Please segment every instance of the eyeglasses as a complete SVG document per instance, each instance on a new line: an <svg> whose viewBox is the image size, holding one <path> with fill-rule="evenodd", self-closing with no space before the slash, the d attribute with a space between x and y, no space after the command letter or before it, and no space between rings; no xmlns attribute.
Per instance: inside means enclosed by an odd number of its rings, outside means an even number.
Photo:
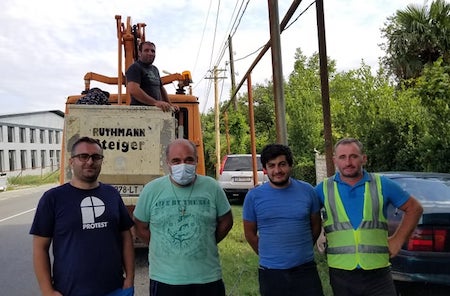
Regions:
<svg viewBox="0 0 450 296"><path fill-rule="evenodd" d="M97 154L93 154L91 155L86 153L82 153L80 154L74 155L70 158L77 158L82 162L87 162L91 157L94 163L95 162L102 160L104 157L103 155Z"/></svg>

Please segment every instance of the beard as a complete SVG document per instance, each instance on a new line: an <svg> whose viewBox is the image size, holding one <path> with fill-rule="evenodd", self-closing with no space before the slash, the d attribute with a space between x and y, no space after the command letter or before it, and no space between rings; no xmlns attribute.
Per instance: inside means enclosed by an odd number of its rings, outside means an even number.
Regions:
<svg viewBox="0 0 450 296"><path fill-rule="evenodd" d="M362 175L362 170L360 169L361 170L356 170L352 172L348 173L345 172L345 170L340 171L341 175L347 178L354 178L358 177Z"/></svg>
<svg viewBox="0 0 450 296"><path fill-rule="evenodd" d="M96 182L99 174L94 174L96 175L83 175L82 180L89 183Z"/></svg>
<svg viewBox="0 0 450 296"><path fill-rule="evenodd" d="M282 180L278 181L274 181L271 177L268 177L271 183L274 185L278 187L282 187L289 184L289 180L290 180L289 176L287 176Z"/></svg>
<svg viewBox="0 0 450 296"><path fill-rule="evenodd" d="M90 167L92 168L84 169L78 172L77 177L81 180L88 183L96 182L100 173L100 168L98 168Z"/></svg>

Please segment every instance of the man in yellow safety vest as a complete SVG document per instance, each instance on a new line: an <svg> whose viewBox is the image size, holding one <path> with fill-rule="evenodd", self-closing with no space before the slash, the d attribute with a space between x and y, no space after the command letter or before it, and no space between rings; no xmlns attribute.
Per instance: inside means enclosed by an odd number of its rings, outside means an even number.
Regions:
<svg viewBox="0 0 450 296"><path fill-rule="evenodd" d="M422 207L418 201L393 181L377 174L369 173L362 168L367 160L361 142L353 138L345 138L335 143L333 160L337 170L336 174L317 185L316 190L323 206L323 226L326 236L327 246L326 250L329 269L330 283L335 296L354 296L359 295L370 296L381 295L385 296L396 295L395 288L390 271L389 257L396 256L404 242L408 239L419 220L423 211ZM402 221L393 235L388 237L386 214L387 207L390 203L405 212Z"/></svg>

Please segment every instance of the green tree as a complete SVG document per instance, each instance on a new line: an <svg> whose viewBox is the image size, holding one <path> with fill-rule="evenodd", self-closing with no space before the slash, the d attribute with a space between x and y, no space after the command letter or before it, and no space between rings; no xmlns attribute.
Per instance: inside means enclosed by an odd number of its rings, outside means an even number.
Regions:
<svg viewBox="0 0 450 296"><path fill-rule="evenodd" d="M202 114L201 119L203 139L204 149L205 164L206 174L210 176L215 177L216 160L215 143L215 124L214 111L209 109L209 112L205 114Z"/></svg>
<svg viewBox="0 0 450 296"><path fill-rule="evenodd" d="M253 88L254 116L255 125L256 143L256 149L259 154L263 147L269 143L275 143L277 138L276 135L275 107L273 96L273 84L269 82L265 84L258 84ZM246 100L246 105L248 108L248 104ZM244 98L247 100L247 97Z"/></svg>
<svg viewBox="0 0 450 296"><path fill-rule="evenodd" d="M294 173L295 177L315 183L315 165L314 161L315 153L315 149L320 149L323 145L322 129L323 131L321 100L319 58L317 52L309 58L302 54L301 49L297 49L295 55L295 60L294 69L290 75L285 87L286 115L286 119L288 135L288 142L294 154L296 166L294 168ZM329 61L330 67L330 72L334 73L334 61Z"/></svg>
<svg viewBox="0 0 450 296"><path fill-rule="evenodd" d="M417 79L414 89L417 95L421 98L423 106L428 110L427 118L429 121L429 128L422 140L422 161L425 170L429 171L446 172L450 171L450 75L450 65L443 65L442 59L438 59L433 65L428 65L424 70L424 74Z"/></svg>
<svg viewBox="0 0 450 296"><path fill-rule="evenodd" d="M420 103L420 99L411 91L403 90L395 90L381 70L375 77L371 72L371 68L363 63L359 69L338 73L330 83L333 135L336 140L349 136L358 138L364 143L369 157L367 168L374 171L401 170L417 170L421 168L418 143L420 138L424 135L426 112Z"/></svg>
<svg viewBox="0 0 450 296"><path fill-rule="evenodd" d="M426 66L422 75L408 88L393 85L384 69L380 67L377 74L373 76L371 68L362 62L358 69L336 73L334 61L329 60L330 94L332 132L334 141L347 136L359 138L365 145L369 160L367 168L372 171L407 170L422 171L449 171L450 125L449 102L450 94L449 65L445 65L441 58L435 64ZM293 151L296 165L294 169L295 177L315 183L314 158L314 149L323 150L323 129L318 54L306 58L299 48L296 52L294 68L285 84L286 118L289 145ZM269 82L253 86L253 94L256 136L256 149L259 153L263 145L276 142L275 117L273 95L273 85ZM231 149L231 153L251 153L247 93L238 97L238 110L228 110L228 123ZM203 123L207 172L214 172L216 160L213 110L202 118ZM224 110L225 102L222 107L220 122L221 130L221 155L226 155Z"/></svg>
<svg viewBox="0 0 450 296"><path fill-rule="evenodd" d="M403 82L411 78L416 78L421 75L424 65L435 62L439 57L443 56L446 63L449 63L450 35L450 4L443 0L436 0L431 3L429 7L426 5L420 6L412 4L407 6L406 10L398 10L395 15L389 17L385 25L381 30L382 36L386 38L387 42L382 44L381 48L386 52L386 56L382 60L384 65L389 72L394 75L398 82Z"/></svg>

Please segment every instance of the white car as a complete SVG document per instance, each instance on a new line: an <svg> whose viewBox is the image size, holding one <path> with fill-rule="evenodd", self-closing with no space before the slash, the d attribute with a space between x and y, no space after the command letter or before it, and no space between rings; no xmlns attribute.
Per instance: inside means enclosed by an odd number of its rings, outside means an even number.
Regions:
<svg viewBox="0 0 450 296"><path fill-rule="evenodd" d="M253 179L253 171L252 154L232 154L224 156L220 170L220 175L218 181L225 192L229 200L238 200L243 201L248 190L255 187L255 183ZM264 173L260 159L260 155L256 155L257 182L256 186L268 181L268 177Z"/></svg>

